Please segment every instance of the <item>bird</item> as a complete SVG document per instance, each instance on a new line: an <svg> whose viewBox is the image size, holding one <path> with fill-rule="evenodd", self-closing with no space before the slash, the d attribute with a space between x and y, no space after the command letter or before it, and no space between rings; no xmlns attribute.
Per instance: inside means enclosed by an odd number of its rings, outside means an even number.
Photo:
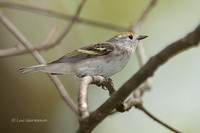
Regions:
<svg viewBox="0 0 200 133"><path fill-rule="evenodd" d="M56 75L71 74L76 76L80 78L86 76L86 75L97 76L109 77L117 73L123 69L126 65L131 55L135 50L137 46L139 41L149 36L144 35L137 35L136 33L130 32L122 32L107 40L107 41L91 44L91 45L80 48L73 51L52 62L46 64L42 64L25 68L20 68L17 73L23 74L40 71L52 74L52 75Z"/></svg>

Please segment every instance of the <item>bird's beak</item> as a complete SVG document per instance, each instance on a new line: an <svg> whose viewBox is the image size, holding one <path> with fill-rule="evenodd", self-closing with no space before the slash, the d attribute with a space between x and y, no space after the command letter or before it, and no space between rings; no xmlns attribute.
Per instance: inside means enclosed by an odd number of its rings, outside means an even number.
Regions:
<svg viewBox="0 0 200 133"><path fill-rule="evenodd" d="M141 40L147 38L149 36L143 35L139 35L138 40Z"/></svg>

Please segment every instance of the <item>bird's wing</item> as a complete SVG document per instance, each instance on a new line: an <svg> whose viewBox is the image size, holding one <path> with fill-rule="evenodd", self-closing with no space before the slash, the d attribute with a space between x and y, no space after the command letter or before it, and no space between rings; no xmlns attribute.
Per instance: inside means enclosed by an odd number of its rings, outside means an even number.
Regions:
<svg viewBox="0 0 200 133"><path fill-rule="evenodd" d="M73 52L67 54L57 60L50 63L50 64L53 63L57 63L70 62L74 63L79 61L82 60L90 58L93 58L97 56L100 56L108 54L114 50L115 48L112 43L107 42L103 42L105 43L98 43L94 44L84 47L81 48L73 51Z"/></svg>

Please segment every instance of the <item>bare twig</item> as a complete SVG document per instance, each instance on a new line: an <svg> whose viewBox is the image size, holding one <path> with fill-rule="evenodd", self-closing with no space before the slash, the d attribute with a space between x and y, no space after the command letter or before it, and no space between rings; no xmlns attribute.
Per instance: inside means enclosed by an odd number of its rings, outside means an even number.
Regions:
<svg viewBox="0 0 200 133"><path fill-rule="evenodd" d="M59 34L61 35L57 38L58 39L53 42L51 42L57 44L61 42L61 41L69 32L77 19L81 11L83 6L86 1L87 0L81 0L81 1L74 16L73 17L70 23L67 25L62 34Z"/></svg>
<svg viewBox="0 0 200 133"><path fill-rule="evenodd" d="M127 108L127 109L125 107L126 111L128 109L128 111L131 107L132 106L136 106L138 105L137 101L142 101L141 97L144 91L148 90L150 89L152 85L152 81L151 77L148 77L146 81L142 87L137 88L134 92L134 98L129 99L125 104ZM139 28L140 26L144 21L144 20L155 5L157 1L158 0L151 0L147 7L144 11L141 16L136 23L132 24L130 31L137 33L139 32ZM144 66L146 62L146 58L145 51L141 42L140 41L138 47L137 45L136 53L139 60L139 62L140 66ZM142 104L142 102L139 103ZM130 105L127 104L129 103Z"/></svg>
<svg viewBox="0 0 200 133"><path fill-rule="evenodd" d="M142 101L141 97L144 91L148 90L149 89L150 89L152 82L151 83L151 79L149 76L148 78L143 86L138 88L134 91L134 98L130 98L125 102L124 103L122 109L121 107L122 111L121 109L122 112L127 111L133 106L135 106L142 105ZM156 0L152 0L144 11L141 16L136 23L132 24L131 27L130 31L133 32L138 33L139 31L139 27L147 16L150 11L154 6L156 2ZM142 46L142 43L140 43L137 47L136 52L138 56L139 60L140 66L144 66L146 62L146 57L144 49Z"/></svg>
<svg viewBox="0 0 200 133"><path fill-rule="evenodd" d="M81 120L89 116L88 101L87 94L88 96L88 86L91 84L96 84L98 86L105 86L108 90L110 95L116 91L112 82L112 80L108 80L105 78L101 76L84 76L81 81L79 89L78 102L78 106L80 117Z"/></svg>
<svg viewBox="0 0 200 133"><path fill-rule="evenodd" d="M73 18L73 15L69 15L62 13L50 10L28 5L20 4L12 2L8 2L6 1L0 0L0 6L8 7L13 8L24 10L37 13L42 13L42 14L51 16L56 17L61 19L65 19L70 20ZM99 27L112 30L120 32L125 31L129 30L128 29L128 28L115 25L101 22L96 21L82 18L78 18L76 22L89 25L92 26Z"/></svg>
<svg viewBox="0 0 200 133"><path fill-rule="evenodd" d="M165 123L160 120L153 115L142 106L138 106L137 108L142 111L151 118L155 121L167 128L172 131L176 133L181 133L181 132L172 127Z"/></svg>
<svg viewBox="0 0 200 133"><path fill-rule="evenodd" d="M84 5L85 1L86 0L82 0L78 7L76 12L74 16L72 17L71 21L66 27L63 31L57 38L50 42L46 44L42 44L42 45L36 48L32 47L34 48L30 49L31 51L36 50L41 50L49 48L56 45L60 43L63 38L68 34L78 17L78 15L79 15L83 5ZM19 54L23 54L29 52L23 48L19 47L21 48L16 48L8 49L5 51L6 50L1 50L0 57L11 56ZM7 2L0 2L1 3L5 3L3 4L8 5L11 3ZM19 5L16 4L15 6L15 4L12 6L16 7L14 6L18 7ZM35 9L37 9L36 7Z"/></svg>
<svg viewBox="0 0 200 133"><path fill-rule="evenodd" d="M39 63L43 64L47 63L46 62L43 57L39 54L39 52L35 50L33 52L34 47L32 45L26 38L11 22L0 12L0 19L4 26L8 28L8 29L24 46L32 55ZM56 86L57 86L59 92L61 96L64 100L76 114L78 114L78 110L76 105L75 104L69 96L67 92L64 87L60 81L57 77L58 76L53 76L49 74L48 75ZM62 34L58 37L59 38L52 43L55 44L56 44L60 42L63 38L70 30L75 22L86 0L82 0L79 5L75 14L70 23L65 29Z"/></svg>
<svg viewBox="0 0 200 133"><path fill-rule="evenodd" d="M46 41L43 42L42 45L41 45L37 47L32 49L32 50L36 50L35 49L39 51L42 50L50 48L54 46L53 42L52 44L51 42L57 37L59 30L59 28L58 27L54 27L51 31L47 37ZM21 46L17 46L12 48L4 49L0 49L0 58L3 57L5 57L17 55L27 53L29 52L25 47L20 45Z"/></svg>
<svg viewBox="0 0 200 133"><path fill-rule="evenodd" d="M86 76L82 78L81 83L79 88L78 99L78 105L79 115L80 119L83 119L89 116L88 101L88 86L92 81L92 77L90 76Z"/></svg>
<svg viewBox="0 0 200 133"><path fill-rule="evenodd" d="M42 44L42 45L35 49L38 49L36 50L41 49L47 49L54 46L51 42L54 40L55 40L55 39L57 36L60 30L59 27L54 27L51 31L47 37L47 38Z"/></svg>
<svg viewBox="0 0 200 133"><path fill-rule="evenodd" d="M33 47L32 45L20 31L5 17L1 11L0 12L0 20L5 27L22 43L26 49L28 49L34 58L41 64L45 64L46 62L44 58L42 57L38 51L32 51L30 50L34 48ZM78 115L78 111L77 107L68 94L66 90L59 79L58 78L57 76L53 76L49 74L48 75L54 84L56 86L59 93L67 105Z"/></svg>
<svg viewBox="0 0 200 133"><path fill-rule="evenodd" d="M141 16L136 23L134 23L131 27L131 31L134 32L138 33L139 32L139 28L140 26L144 21L147 16L153 8L155 5L157 1L158 0L151 0L151 1L147 7L144 11ZM136 50L136 53L139 59L140 66L143 66L146 62L146 58L145 51L141 42L139 42L139 44ZM151 86L152 82L152 79L149 77L146 81L145 85L143 86L147 89L150 89L152 85Z"/></svg>
<svg viewBox="0 0 200 133"><path fill-rule="evenodd" d="M149 59L149 61L134 75L117 91L113 93L109 99L96 110L90 114L91 115L82 121L81 120L79 131L86 132L92 131L105 117L109 115L109 114L112 110L120 105L131 93L133 91L141 84L150 76L152 76L157 69L175 55L187 49L197 46L200 40L199 35L200 37L200 25L198 25L198 27L193 31L186 36L175 42L169 45L157 54Z"/></svg>
<svg viewBox="0 0 200 133"><path fill-rule="evenodd" d="M138 26L139 28L140 26L143 22L144 20L155 5L157 1L158 0L151 0L151 1L140 17L137 22L133 25L132 24L131 30L135 32L139 31L138 30Z"/></svg>

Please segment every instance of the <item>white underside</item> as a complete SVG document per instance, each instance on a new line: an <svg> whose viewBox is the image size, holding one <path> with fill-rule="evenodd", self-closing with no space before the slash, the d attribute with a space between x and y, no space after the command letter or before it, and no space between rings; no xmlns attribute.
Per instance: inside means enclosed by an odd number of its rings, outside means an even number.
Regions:
<svg viewBox="0 0 200 133"><path fill-rule="evenodd" d="M87 62L83 60L81 64L80 62L73 65L74 69L76 70L73 72L77 74L75 75L100 75L104 76L109 77L120 71L122 69L123 69L126 64L128 60L128 55L124 55L126 56L120 56L113 58L114 57L109 57L105 59L104 58L103 56L98 58L99 59L92 58L87 60Z"/></svg>

